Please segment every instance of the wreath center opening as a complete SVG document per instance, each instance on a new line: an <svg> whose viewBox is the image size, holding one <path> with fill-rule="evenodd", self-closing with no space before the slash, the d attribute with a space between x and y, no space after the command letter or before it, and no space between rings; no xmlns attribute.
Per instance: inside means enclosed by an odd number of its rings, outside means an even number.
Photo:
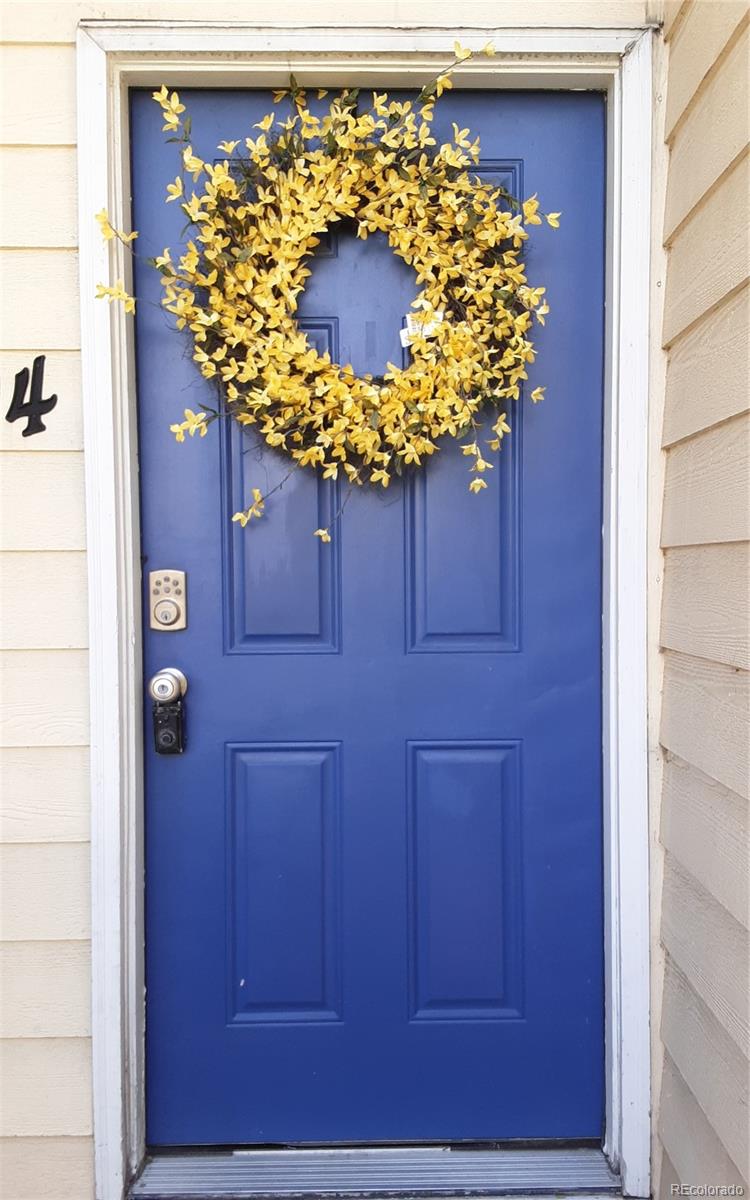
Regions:
<svg viewBox="0 0 750 1200"><path fill-rule="evenodd" d="M333 224L307 265L311 273L298 303L297 326L320 355L328 350L333 361L344 367L350 366L355 375L382 379L392 364L403 369L409 364L409 350L402 344L401 328L419 292L415 271L394 252L385 233L376 231L364 239L358 237L355 221L347 220Z"/></svg>

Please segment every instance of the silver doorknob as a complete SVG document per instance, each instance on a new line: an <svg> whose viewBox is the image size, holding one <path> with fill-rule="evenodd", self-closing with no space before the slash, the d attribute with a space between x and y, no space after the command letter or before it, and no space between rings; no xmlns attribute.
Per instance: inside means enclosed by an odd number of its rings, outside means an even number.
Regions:
<svg viewBox="0 0 750 1200"><path fill-rule="evenodd" d="M178 668L168 667L156 673L151 679L148 686L150 696L159 703L171 703L185 695L188 685L187 677Z"/></svg>

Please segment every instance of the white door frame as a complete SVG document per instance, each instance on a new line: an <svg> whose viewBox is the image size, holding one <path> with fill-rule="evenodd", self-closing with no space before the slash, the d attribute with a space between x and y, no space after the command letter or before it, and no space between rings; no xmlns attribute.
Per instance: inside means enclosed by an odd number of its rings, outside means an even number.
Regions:
<svg viewBox="0 0 750 1200"><path fill-rule="evenodd" d="M608 94L607 276L604 567L604 737L606 1052L606 1154L621 1171L625 1195L648 1197L650 1188L649 909L647 756L646 553L650 220L652 113L652 32L644 29L455 29L255 27L232 23L93 21L81 24L78 35L78 162L83 388L90 626L94 1139L97 1200L119 1200L144 1151L142 762L141 595L133 325L119 307L94 301L96 283L130 273L121 245L100 240L93 214L106 207L116 224L129 227L128 86L284 86L291 69L301 81L413 86L428 78L456 39L475 47L493 39L497 57L469 63L460 76L462 87L598 89Z"/></svg>

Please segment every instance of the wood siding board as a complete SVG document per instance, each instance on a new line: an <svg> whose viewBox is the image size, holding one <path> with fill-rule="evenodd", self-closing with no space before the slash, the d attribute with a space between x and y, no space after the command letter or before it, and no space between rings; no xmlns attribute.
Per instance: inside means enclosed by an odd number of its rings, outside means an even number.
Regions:
<svg viewBox="0 0 750 1200"><path fill-rule="evenodd" d="M728 299L672 346L669 353L663 431L663 445L668 446L750 409L750 288L745 287Z"/></svg>
<svg viewBox="0 0 750 1200"><path fill-rule="evenodd" d="M0 1077L3 1081L0 1114L0 1134L5 1137L25 1137L43 1134L47 1136L81 1136L91 1134L91 1049L89 1039L65 1038L61 1039L0 1039Z"/></svg>
<svg viewBox="0 0 750 1200"><path fill-rule="evenodd" d="M90 1001L91 982L90 978L91 962L90 945L84 941L60 942L0 942L0 1038L89 1037L91 1030Z"/></svg>
<svg viewBox="0 0 750 1200"><path fill-rule="evenodd" d="M91 1137L14 1137L0 1139L0 1178L3 1182L4 1200L94 1200L93 1169L93 1143Z"/></svg>
<svg viewBox="0 0 750 1200"><path fill-rule="evenodd" d="M88 841L90 828L89 805L89 776L88 747L28 747L4 748L0 757L0 842L27 843Z"/></svg>
<svg viewBox="0 0 750 1200"><path fill-rule="evenodd" d="M662 544L664 548L709 543L743 541L750 539L750 415L743 414L674 446L667 452L662 528Z"/></svg>
<svg viewBox="0 0 750 1200"><path fill-rule="evenodd" d="M669 348L663 433L667 453L662 533L666 556L660 644L666 648L660 737L671 752L664 769L661 838L667 850L660 931L667 955L661 1035L667 1050L657 1134L665 1150L660 1195L668 1183L739 1183L747 1161L747 904L748 674L748 617L747 596L750 501L748 398L748 250L747 64L748 60L747 5L693 3L672 12L666 134L672 139L663 234L670 244L662 339Z"/></svg>
<svg viewBox="0 0 750 1200"><path fill-rule="evenodd" d="M679 1188L680 1184L679 1178L675 1168L667 1153L663 1152L658 1180L655 1184L653 1195L661 1200L679 1194L674 1189Z"/></svg>
<svg viewBox="0 0 750 1200"><path fill-rule="evenodd" d="M89 736L88 707L88 655L81 650L0 651L0 678L4 681L0 698L0 746L50 746L87 745Z"/></svg>
<svg viewBox="0 0 750 1200"><path fill-rule="evenodd" d="M0 247L75 247L77 243L76 181L76 150L71 147L5 147L0 148L0 179L3 185L0 191Z"/></svg>
<svg viewBox="0 0 750 1200"><path fill-rule="evenodd" d="M712 78L700 95L675 136L670 155L664 229L665 239L669 237L748 145L748 112L750 108L750 32L745 31L728 53L723 69ZM722 136L715 136L719 128Z"/></svg>
<svg viewBox="0 0 750 1200"><path fill-rule="evenodd" d="M665 866L662 906L662 940L673 961L716 1018L737 1044L746 1059L750 1054L750 1028L748 1018L748 982L750 971L747 930L668 854Z"/></svg>
<svg viewBox="0 0 750 1200"><path fill-rule="evenodd" d="M736 1168L742 1173L748 1154L748 1061L739 1051L736 1043L725 1031L676 966L667 955L664 984L664 999L662 1017L662 1038L665 1046L682 1077L702 1109Z"/></svg>
<svg viewBox="0 0 750 1200"><path fill-rule="evenodd" d="M661 645L666 648L750 670L750 542L729 543L670 548L665 555L661 632Z"/></svg>
<svg viewBox="0 0 750 1200"><path fill-rule="evenodd" d="M667 1054L663 1071L659 1112L659 1133L669 1159L674 1161L674 1170L678 1177L695 1186L746 1186L746 1182L724 1148L692 1093L669 1055ZM669 1193L668 1189L659 1194L667 1197Z"/></svg>
<svg viewBox="0 0 750 1200"><path fill-rule="evenodd" d="M77 253L71 249L1 249L0 254L0 275L4 282L0 298L0 349L39 351L38 347L49 347L60 350L78 350L80 345L79 294Z"/></svg>
<svg viewBox="0 0 750 1200"><path fill-rule="evenodd" d="M665 39L668 41L675 36L680 24L684 18L690 5L693 0L665 0L663 18L663 31Z"/></svg>
<svg viewBox="0 0 750 1200"><path fill-rule="evenodd" d="M747 732L750 715L750 674L727 666L672 652L666 652L661 731L663 746L728 788L743 796L748 796L748 743Z"/></svg>
<svg viewBox="0 0 750 1200"><path fill-rule="evenodd" d="M62 550L85 550L85 521L83 455L77 452L64 453L39 450L34 453L7 451L0 456L0 550L17 551Z"/></svg>
<svg viewBox="0 0 750 1200"><path fill-rule="evenodd" d="M666 114L666 137L671 137L675 127L741 22L747 18L747 5L745 0L723 0L719 2L699 0L691 5L670 43L669 80Z"/></svg>
<svg viewBox="0 0 750 1200"><path fill-rule="evenodd" d="M668 754L664 772L664 783L661 812L661 841L668 852L739 922L748 925L748 858L749 840L747 800L730 791L681 759Z"/></svg>
<svg viewBox="0 0 750 1200"><path fill-rule="evenodd" d="M83 552L0 552L0 649L86 648L88 642L86 556Z"/></svg>
<svg viewBox="0 0 750 1200"><path fill-rule="evenodd" d="M685 330L746 281L750 272L750 249L748 243L748 194L750 190L750 159L746 154L719 183L678 232L670 246L664 316L663 342L667 347Z"/></svg>
<svg viewBox="0 0 750 1200"><path fill-rule="evenodd" d="M642 0L558 0L537 0L531 5L525 0L476 0L467 16L472 27L566 27L635 28L647 22L647 4ZM74 43L77 23L82 20L101 18L136 20L173 20L175 15L174 0L164 0L160 3L122 0L118 3L35 2L31 5L23 2L9 3L3 5L1 37L7 43ZM209 18L215 22L249 20L254 24L329 25L337 19L337 10L330 0L307 0L303 15L296 0L264 0L249 8L224 0L212 0ZM381 0L363 0L346 15L347 25L455 27L460 21L455 7L446 0L416 0L406 8L392 0L384 5ZM205 21L208 14L205 3L180 0L180 20Z"/></svg>
<svg viewBox="0 0 750 1200"><path fill-rule="evenodd" d="M86 843L56 844L5 844L0 847L0 896L2 900L0 915L0 940L16 942L86 940L90 938L89 847Z"/></svg>
<svg viewBox="0 0 750 1200"><path fill-rule="evenodd" d="M0 49L0 145L74 145L76 141L75 64L75 47L56 45L5 45ZM25 4L23 8L28 20L36 6Z"/></svg>

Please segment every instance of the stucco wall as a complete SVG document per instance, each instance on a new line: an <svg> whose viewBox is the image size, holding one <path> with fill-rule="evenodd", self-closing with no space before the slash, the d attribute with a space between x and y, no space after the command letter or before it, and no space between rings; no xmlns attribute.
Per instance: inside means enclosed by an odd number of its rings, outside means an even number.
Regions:
<svg viewBox="0 0 750 1200"><path fill-rule="evenodd" d="M664 1053L657 1126L657 1159L664 1158L659 1194L669 1196L669 1184L737 1184L748 1181L748 783L750 531L750 417L748 413L749 129L750 36L746 3L688 1L667 5L665 29L669 52L665 131L669 148L664 238L668 253L662 344L668 351L663 431L666 465L661 542L665 552L661 639L665 664L660 738L665 753L661 829L664 862L661 940L665 957L660 1030Z"/></svg>
<svg viewBox="0 0 750 1200"><path fill-rule="evenodd" d="M0 822L0 969L4 972L0 1000L0 1172L3 1200L85 1200L93 1194L90 1072L86 598L75 198L75 28L81 17L205 19L205 3L7 3L3 5L0 117L0 270L0 397L5 413L15 373L40 351L47 354L47 387L60 395L44 436L23 439L20 423L0 422L0 580L1 630L0 759L3 782ZM740 70L726 44L737 45L743 6L718 0L667 6L673 41L673 72L666 103L673 158L666 204L670 260L664 336L671 348L665 434L669 460L664 530L668 565L662 641L669 651L663 741L678 758L666 765L664 843L667 848L665 1039L668 1043L661 1136L671 1160L666 1169L689 1177L687 1115L721 1147L737 1128L738 1107L705 1068L716 1031L738 1053L739 1025L729 1014L737 976L728 970L734 944L726 939L744 917L738 842L743 815L734 674L742 655L740 539L748 537L741 494L743 349L741 343L741 147L745 146L736 104L723 100ZM639 26L658 7L643 0L473 0L461 13L469 25ZM263 0L259 4L211 3L211 19L335 24L343 10L332 0ZM449 0L363 0L346 11L346 21L370 25L453 25L458 17ZM674 1032L695 1011L705 1062L696 1081L681 1062ZM679 933L693 911L698 932L687 940L705 951L698 963L678 949ZM693 255L706 264L706 283L696 290L689 278ZM718 991L712 952L723 947ZM717 1113L727 1099L731 1127ZM696 362L695 349L703 345L710 357Z"/></svg>

